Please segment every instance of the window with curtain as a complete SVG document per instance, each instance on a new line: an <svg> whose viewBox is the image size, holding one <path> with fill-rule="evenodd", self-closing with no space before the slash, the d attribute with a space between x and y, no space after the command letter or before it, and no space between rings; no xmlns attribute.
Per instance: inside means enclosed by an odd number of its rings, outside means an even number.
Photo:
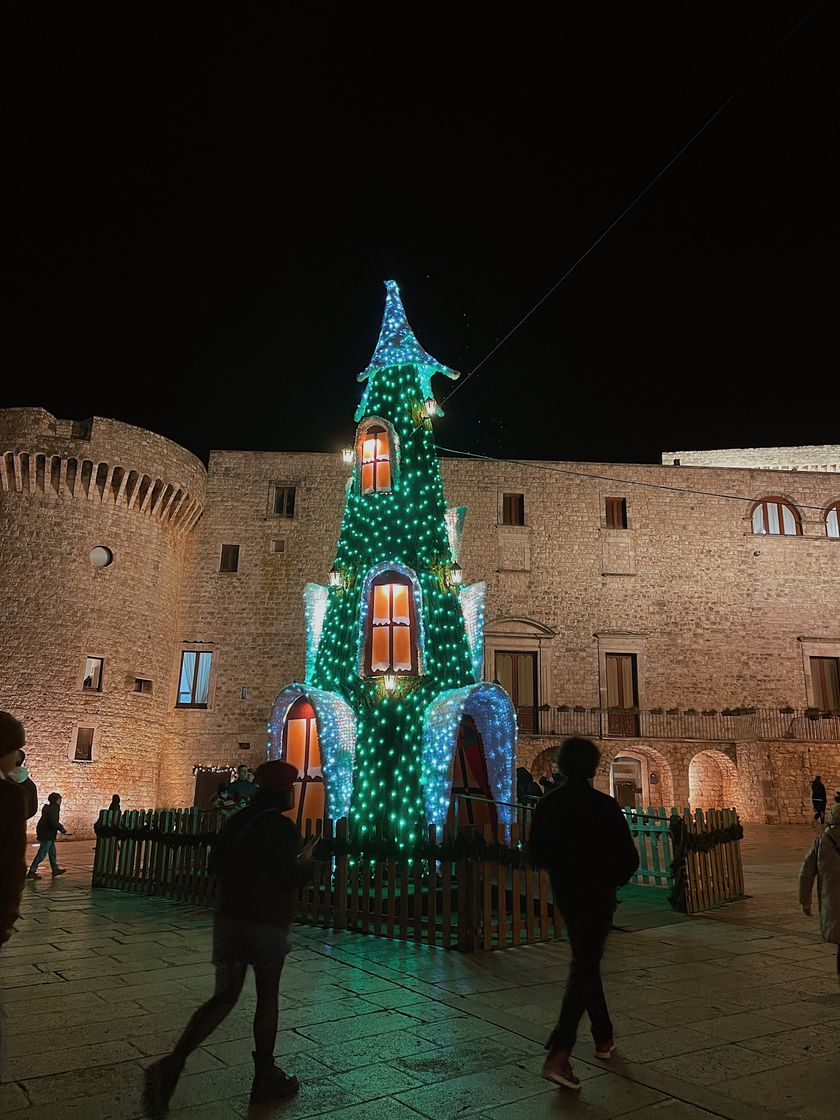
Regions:
<svg viewBox="0 0 840 1120"><path fill-rule="evenodd" d="M840 525L839 521L840 509L840 502L833 504L828 510L825 518L826 530L826 534L829 538L840 539Z"/></svg>
<svg viewBox="0 0 840 1120"><path fill-rule="evenodd" d="M752 515L752 531L756 534L779 535L801 535L801 524L799 516L793 506L782 498L769 497L759 501L755 506Z"/></svg>
<svg viewBox="0 0 840 1120"><path fill-rule="evenodd" d="M815 706L827 711L840 711L840 659L829 657L810 657L810 664Z"/></svg>
<svg viewBox="0 0 840 1120"><path fill-rule="evenodd" d="M362 494L391 490L392 475L391 470L391 455L389 435L381 425L371 425L362 432L360 443L360 488Z"/></svg>
<svg viewBox="0 0 840 1120"><path fill-rule="evenodd" d="M176 707L207 708L212 654L207 651L196 651L182 650L178 696Z"/></svg>
<svg viewBox="0 0 840 1120"><path fill-rule="evenodd" d="M416 622L412 589L409 578L393 572L386 572L375 581L371 589L371 600L369 604L369 627L366 663L366 675L376 675L389 672L400 673L414 673L418 671Z"/></svg>
<svg viewBox="0 0 840 1120"><path fill-rule="evenodd" d="M610 529L625 529L628 527L627 516L627 508L626 499L621 497L605 497L605 513L606 527Z"/></svg>

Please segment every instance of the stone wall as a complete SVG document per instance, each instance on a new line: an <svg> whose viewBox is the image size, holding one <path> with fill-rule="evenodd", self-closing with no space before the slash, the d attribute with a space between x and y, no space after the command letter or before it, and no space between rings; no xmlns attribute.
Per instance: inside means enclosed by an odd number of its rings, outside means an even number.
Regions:
<svg viewBox="0 0 840 1120"><path fill-rule="evenodd" d="M661 456L661 462L666 465L701 466L736 468L757 468L803 471L820 471L835 472L840 471L840 445L810 445L794 447L774 448L744 448L701 451L664 451Z"/></svg>
<svg viewBox="0 0 840 1120"><path fill-rule="evenodd" d="M336 454L213 452L207 473L193 456L157 435L104 419L74 425L37 409L0 411L1 577L5 601L13 604L0 629L0 704L19 713L28 724L34 778L67 794L66 815L83 822L117 790L130 805L191 803L194 764L258 763L265 755L265 720L276 692L305 673L303 586L326 581L339 531L348 469ZM485 678L494 679L497 650L533 651L538 657L538 704L606 706L605 656L619 651L636 656L640 708L807 707L812 701L808 656L840 657L838 542L825 536L824 512L840 495L837 476L821 472L571 463L498 464L444 459L442 469L448 504L469 507L460 559L466 581L487 583ZM662 768L661 800L688 804L691 760L703 750L721 750L737 769L737 788L731 797L747 819L802 820L809 815L809 782L818 767L830 789L840 788L840 752L836 743L605 740L601 787L608 789L611 758L634 749ZM185 647L213 653L208 709L176 709L179 664ZM802 518L802 537L753 536L749 517L754 501L770 494L792 501ZM74 728L96 722L98 750L93 765L69 761ZM81 674L86 654L106 658L104 692L82 694ZM525 525L501 525L504 493L524 494ZM529 766L557 738L521 736L520 761ZM628 528L607 528L605 497L625 498ZM274 487L295 487L294 517L274 515ZM92 569L89 550L99 543L114 550L111 567ZM219 571L223 544L239 545L238 571ZM153 681L152 697L131 691L135 675ZM707 800L711 769L695 795Z"/></svg>
<svg viewBox="0 0 840 1120"><path fill-rule="evenodd" d="M202 464L185 450L152 433L99 417L75 427L39 409L14 409L0 413L0 587L5 608L0 619L0 706L14 712L27 726L27 759L42 802L53 789L63 794L63 823L77 835L88 835L98 812L117 791L126 807L150 806L157 802L159 754L170 710L177 613L190 537L204 498L205 473ZM73 761L78 727L94 728L93 762ZM82 690L86 657L103 658L102 691ZM112 551L113 563L94 568L89 553L99 545ZM136 677L150 681L151 694L134 692Z"/></svg>

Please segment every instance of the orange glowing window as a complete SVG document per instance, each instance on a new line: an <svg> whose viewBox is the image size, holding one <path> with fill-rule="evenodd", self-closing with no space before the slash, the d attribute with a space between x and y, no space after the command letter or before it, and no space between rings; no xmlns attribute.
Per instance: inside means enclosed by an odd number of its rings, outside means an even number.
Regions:
<svg viewBox="0 0 840 1120"><path fill-rule="evenodd" d="M314 709L306 699L302 697L290 708L285 724L283 758L296 767L300 776L295 785L295 802L292 811L300 830L307 819L314 821L324 817L325 801L325 789L323 779L317 725Z"/></svg>
<svg viewBox="0 0 840 1120"><path fill-rule="evenodd" d="M361 453L359 457L361 464L360 486L363 494L379 491L389 491L391 487L391 471L389 438L385 429L380 426L371 426L364 431L361 441Z"/></svg>
<svg viewBox="0 0 840 1120"><path fill-rule="evenodd" d="M417 672L417 648L412 590L408 579L393 572L383 573L371 591L370 628L367 648L366 669L367 675L376 675L388 672L403 673Z"/></svg>

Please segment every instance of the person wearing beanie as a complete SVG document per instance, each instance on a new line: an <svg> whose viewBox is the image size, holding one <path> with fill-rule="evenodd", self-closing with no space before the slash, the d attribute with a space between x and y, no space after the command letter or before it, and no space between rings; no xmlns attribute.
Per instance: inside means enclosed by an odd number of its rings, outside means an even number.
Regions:
<svg viewBox="0 0 840 1120"><path fill-rule="evenodd" d="M11 776L25 742L25 732L22 723L8 712L0 711L0 948L10 938L16 921L20 914L20 903L26 872L25 860L26 840L26 807L24 794L19 783Z"/></svg>
<svg viewBox="0 0 840 1120"><path fill-rule="evenodd" d="M298 888L311 875L311 860L317 840L313 837L302 845L300 833L286 814L294 805L294 785L299 776L296 766L277 760L261 764L255 774L257 792L250 802L225 823L212 850L211 867L220 887L214 921L212 958L216 971L215 994L194 1013L173 1051L147 1069L143 1102L149 1116L164 1116L188 1055L197 1049L237 1004L249 964L255 972L257 1002L254 1022L255 1072L251 1093L252 1103L265 1102L294 1095L299 1090L299 1081L274 1065L274 1050L278 1021L279 983L285 958L289 950L289 927L294 918Z"/></svg>
<svg viewBox="0 0 840 1120"><path fill-rule="evenodd" d="M560 747L558 766L566 781L540 799L534 812L530 837L530 857L535 866L549 870L555 902L563 916L572 954L568 978L558 1022L545 1045L548 1051L541 1076L569 1089L580 1089L580 1082L572 1070L570 1056L584 1011L589 1015L597 1059L608 1059L614 1050L613 1030L600 977L600 962L615 910L617 888L629 881L639 865L639 856L624 815L616 800L592 787L601 754L592 740L571 737Z"/></svg>

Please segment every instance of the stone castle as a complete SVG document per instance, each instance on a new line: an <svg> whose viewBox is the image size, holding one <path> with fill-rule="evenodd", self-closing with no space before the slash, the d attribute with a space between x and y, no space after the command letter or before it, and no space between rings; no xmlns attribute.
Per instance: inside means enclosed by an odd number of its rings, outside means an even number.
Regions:
<svg viewBox="0 0 840 1120"><path fill-rule="evenodd" d="M744 820L799 822L811 818L810 781L818 772L832 793L840 784L840 687L839 446L664 452L661 465L442 460L446 502L469 509L459 557L466 580L487 583L483 679L502 683L518 709L518 763L545 772L563 735L579 731L598 739L604 756L598 783L624 803L736 807ZM266 757L266 720L282 683L303 678L305 654L304 585L325 580L335 553L350 468L335 454L213 451L207 468L188 451L153 433L113 420L61 421L40 408L0 409L0 577L5 608L0 623L0 704L26 723L29 764L43 798L54 788L64 794L63 818L76 835L84 835L116 791L128 808L193 804L197 775Z"/></svg>

